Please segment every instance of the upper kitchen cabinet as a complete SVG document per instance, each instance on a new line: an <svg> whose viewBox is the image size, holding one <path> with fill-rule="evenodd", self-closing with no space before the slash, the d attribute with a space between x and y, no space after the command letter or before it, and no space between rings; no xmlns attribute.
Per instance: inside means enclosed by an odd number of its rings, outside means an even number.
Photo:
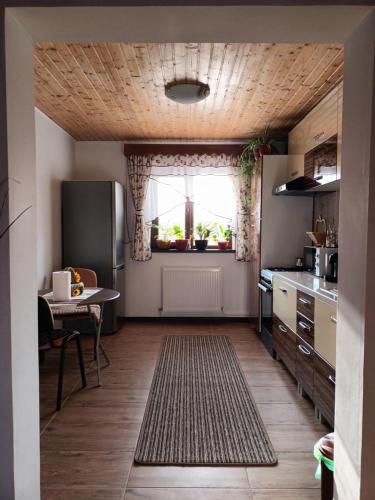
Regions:
<svg viewBox="0 0 375 500"><path fill-rule="evenodd" d="M300 122L289 132L288 139L288 181L304 176L305 172L305 154L312 150L332 137L337 135L338 143L337 151L338 173L338 177L340 176L341 166L341 142L342 110L342 83L340 83Z"/></svg>

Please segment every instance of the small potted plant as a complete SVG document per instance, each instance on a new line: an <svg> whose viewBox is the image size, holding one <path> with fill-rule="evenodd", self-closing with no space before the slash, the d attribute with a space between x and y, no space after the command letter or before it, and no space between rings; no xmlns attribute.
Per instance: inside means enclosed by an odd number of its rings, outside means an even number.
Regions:
<svg viewBox="0 0 375 500"><path fill-rule="evenodd" d="M229 225L226 228L221 225L217 225L218 233L215 234L215 236L214 240L217 241L218 249L220 250L224 250L231 249L232 247L232 240L233 232Z"/></svg>
<svg viewBox="0 0 375 500"><path fill-rule="evenodd" d="M264 132L264 134L256 139L257 144L256 145L254 149L254 154L256 158L259 158L265 155L267 155L271 153L271 148L272 140L269 135L269 130L267 126Z"/></svg>
<svg viewBox="0 0 375 500"><path fill-rule="evenodd" d="M211 233L211 228L207 225L203 225L202 223L198 223L196 226L195 230L197 235L199 239L195 239L195 244L196 248L198 251L202 251L206 250L208 243L208 239Z"/></svg>
<svg viewBox="0 0 375 500"><path fill-rule="evenodd" d="M168 227L161 226L156 224L152 224L151 227L157 229L158 229L158 235L155 236L155 240L157 248L161 250L167 250L171 248L171 237L172 239L174 233L172 228Z"/></svg>
<svg viewBox="0 0 375 500"><path fill-rule="evenodd" d="M180 251L184 251L188 249L189 243L189 239L184 238L184 233L183 229L179 226L177 225L173 225L173 232L175 239L175 246L176 250Z"/></svg>

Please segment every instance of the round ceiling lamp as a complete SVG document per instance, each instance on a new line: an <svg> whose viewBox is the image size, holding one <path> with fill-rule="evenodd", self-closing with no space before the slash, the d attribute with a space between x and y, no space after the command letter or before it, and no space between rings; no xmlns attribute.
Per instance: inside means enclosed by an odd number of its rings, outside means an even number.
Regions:
<svg viewBox="0 0 375 500"><path fill-rule="evenodd" d="M210 89L208 85L200 82L174 82L165 86L165 94L167 97L175 102L183 104L191 104L199 102L203 100L208 97L210 93Z"/></svg>

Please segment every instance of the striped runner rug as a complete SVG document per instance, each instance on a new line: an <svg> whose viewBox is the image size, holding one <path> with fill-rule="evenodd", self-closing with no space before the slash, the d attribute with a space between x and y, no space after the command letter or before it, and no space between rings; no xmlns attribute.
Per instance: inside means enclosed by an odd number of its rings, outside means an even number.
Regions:
<svg viewBox="0 0 375 500"><path fill-rule="evenodd" d="M163 341L160 355L155 372L135 453L135 462L141 464L190 465L276 465L277 458L241 369L233 347L227 336L166 336Z"/></svg>

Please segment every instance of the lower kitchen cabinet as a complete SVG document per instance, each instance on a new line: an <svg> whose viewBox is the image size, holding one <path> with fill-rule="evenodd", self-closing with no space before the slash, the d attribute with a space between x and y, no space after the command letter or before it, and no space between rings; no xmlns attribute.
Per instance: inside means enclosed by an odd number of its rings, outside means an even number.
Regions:
<svg viewBox="0 0 375 500"><path fill-rule="evenodd" d="M273 318L273 347L278 357L285 365L294 377L296 373L296 336L294 332L288 327L275 315Z"/></svg>
<svg viewBox="0 0 375 500"><path fill-rule="evenodd" d="M335 367L336 361L336 324L337 308L336 304L327 302L317 299L315 301L314 322L314 347L316 352L323 358L328 361L331 365Z"/></svg>
<svg viewBox="0 0 375 500"><path fill-rule="evenodd" d="M330 425L334 427L335 390L335 372L334 368L319 356L316 354L314 358L314 383L313 396L312 398L317 408Z"/></svg>
<svg viewBox="0 0 375 500"><path fill-rule="evenodd" d="M288 326L275 315L273 317L273 346L278 358L295 378L302 389L310 398L319 412L332 427L334 426L335 386L335 368L323 358L315 350L309 337L307 342L298 335L293 332Z"/></svg>
<svg viewBox="0 0 375 500"><path fill-rule="evenodd" d="M313 348L299 337L297 335L296 342L296 378L298 382L302 388L307 394L313 400L314 380L314 358L315 356Z"/></svg>

